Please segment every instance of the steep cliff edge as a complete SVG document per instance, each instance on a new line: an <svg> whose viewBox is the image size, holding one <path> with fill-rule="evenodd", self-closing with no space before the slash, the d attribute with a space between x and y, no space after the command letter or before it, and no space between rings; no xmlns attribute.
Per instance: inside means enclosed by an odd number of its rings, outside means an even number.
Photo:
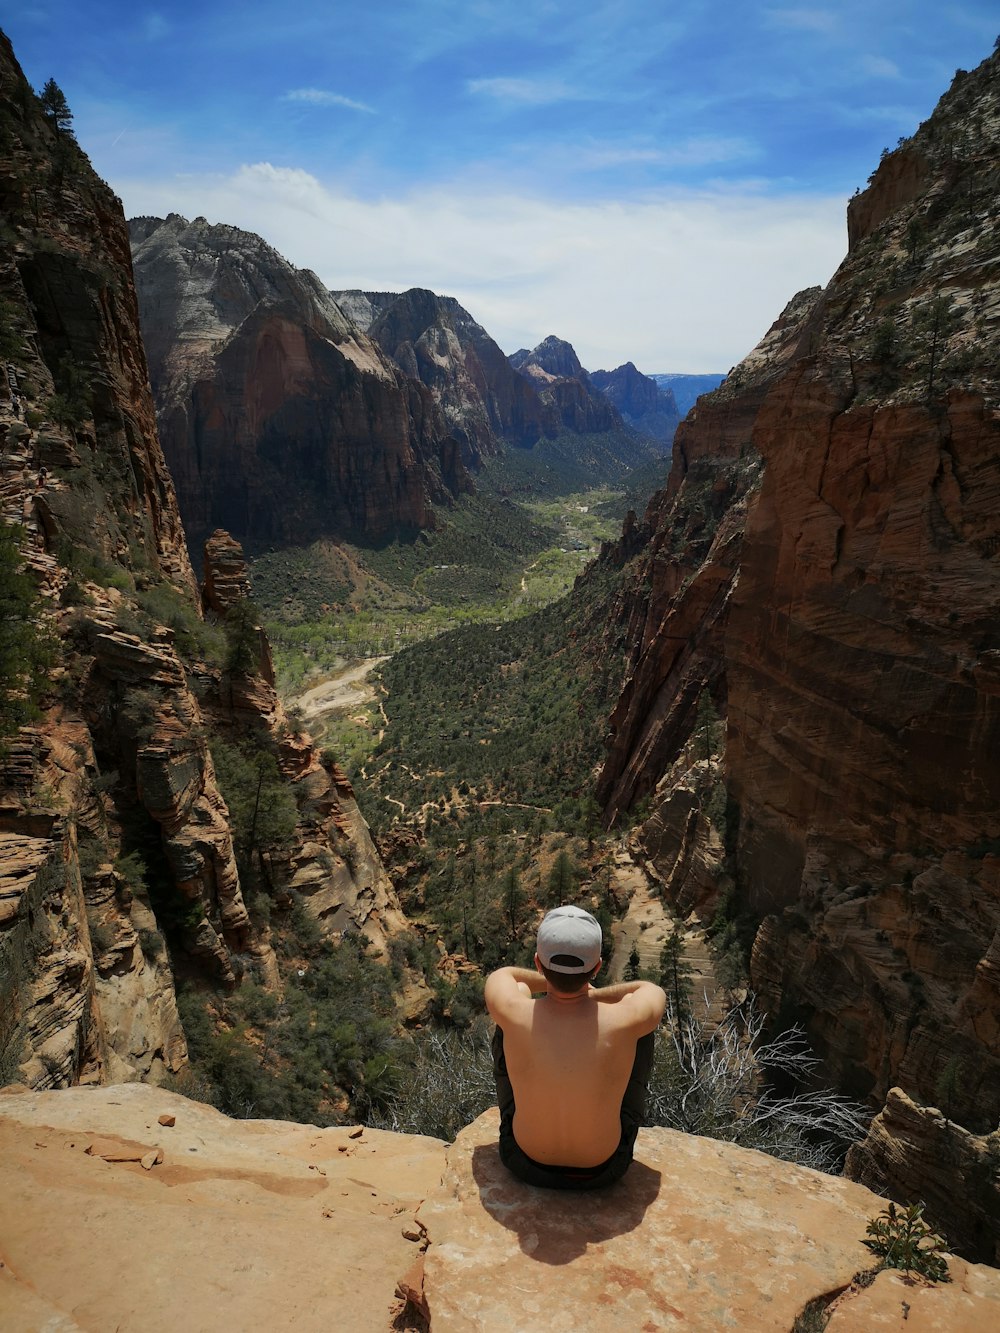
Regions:
<svg viewBox="0 0 1000 1333"><path fill-rule="evenodd" d="M176 484L188 539L195 551L216 527L226 528L245 544L304 544L323 536L369 536L434 525L433 505L471 488L460 451L430 393L418 380L405 376L347 316L311 271L295 269L258 237L233 227L170 215L167 219L137 218L130 223L137 290L163 447Z"/></svg>
<svg viewBox="0 0 1000 1333"><path fill-rule="evenodd" d="M198 1103L142 1085L0 1097L0 1221L5 1260L0 1275L0 1319L8 1328L176 1329L179 1294L204 1331L265 1325L277 1329L419 1330L537 1333L573 1323L608 1333L624 1329L680 1329L711 1333L730 1327L787 1333L811 1303L830 1316L830 1333L883 1329L962 1333L996 1326L1000 1317L1000 1273L949 1257L950 1282L939 1286L886 1270L864 1285L852 1279L876 1261L861 1243L867 1223L885 1204L868 1189L730 1145L664 1130L640 1129L634 1165L619 1186L580 1199L520 1185L498 1161L496 1110L472 1123L451 1146L430 1138L225 1117ZM80 1234L99 1236L100 1245L80 1245Z"/></svg>
<svg viewBox="0 0 1000 1333"><path fill-rule="evenodd" d="M650 792L667 832L644 826L664 878L685 891L681 862L706 818L706 800L693 813L677 800L669 775L696 727L695 701L706 687L725 716L725 787L719 807L737 905L756 926L750 981L773 1015L804 1020L834 1082L879 1104L894 1083L976 1134L995 1129L1000 1109L996 940L1000 925L1000 731L997 549L1000 545L1000 236L996 208L1000 176L1000 55L959 76L930 119L881 165L849 209L850 253L824 292L805 295L721 389L701 402L678 432L669 487L605 558L634 562L633 595L619 610L643 643L615 715L600 791L610 818ZM688 514L704 510L721 489L737 501L720 505L710 548L691 547ZM901 1195L915 1185L885 1160L884 1186ZM731 491L742 467L757 469L764 464L759 489ZM938 1222L962 1231L962 1199L952 1196Z"/></svg>
<svg viewBox="0 0 1000 1333"><path fill-rule="evenodd" d="M531 447L546 432L547 416L537 392L516 372L496 342L455 299L414 288L401 294L337 292L333 295L364 322L362 327L405 373L418 379L431 390L453 434L461 441L465 457L474 465L508 446Z"/></svg>
<svg viewBox="0 0 1000 1333"><path fill-rule="evenodd" d="M265 911L252 912L249 889L283 907L300 900L328 936L360 931L380 950L400 913L345 777L288 724L268 682L269 654L245 597L241 551L223 534L209 551L208 624L201 617L172 482L158 444L121 204L95 176L73 137L46 118L4 39L0 41L0 186L5 222L0 239L0 335L6 372L0 377L0 513L3 523L3 611L17 617L21 639L46 642L50 668L35 681L39 709L29 725L20 727L29 683L5 636L0 717L0 1081L23 1080L38 1088L138 1078L158 1081L182 1068L187 1053L174 993L175 972L199 986L226 990L247 973L273 989L280 984ZM239 778L240 745L283 803L283 827L253 818L248 839L225 796L219 760L225 750Z"/></svg>

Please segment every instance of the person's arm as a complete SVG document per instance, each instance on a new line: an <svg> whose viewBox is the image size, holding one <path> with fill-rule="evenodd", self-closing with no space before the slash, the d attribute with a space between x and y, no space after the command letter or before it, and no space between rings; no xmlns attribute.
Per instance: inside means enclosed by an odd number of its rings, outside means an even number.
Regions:
<svg viewBox="0 0 1000 1333"><path fill-rule="evenodd" d="M666 1006L666 995L662 988L653 983L641 980L618 983L607 987L591 989L591 997L600 1002L621 1004L630 1028L634 1028L640 1037L658 1027Z"/></svg>
<svg viewBox="0 0 1000 1333"><path fill-rule="evenodd" d="M490 1014L496 1022L515 1005L526 999L530 999L532 993L547 993L547 984L543 976L532 969L513 967L503 967L490 974L485 983L484 998Z"/></svg>
<svg viewBox="0 0 1000 1333"><path fill-rule="evenodd" d="M602 1002L615 1002L627 995L634 993L642 987L651 983L638 980L621 982L605 986L591 987L591 997Z"/></svg>

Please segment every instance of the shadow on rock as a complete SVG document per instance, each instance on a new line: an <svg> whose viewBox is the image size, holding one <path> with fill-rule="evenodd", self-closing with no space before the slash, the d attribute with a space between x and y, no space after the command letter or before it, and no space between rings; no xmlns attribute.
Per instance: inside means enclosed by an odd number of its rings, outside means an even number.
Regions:
<svg viewBox="0 0 1000 1333"><path fill-rule="evenodd" d="M589 1191L564 1192L531 1187L516 1180L501 1163L496 1145L477 1145L472 1154L472 1173L479 1189L482 1205L495 1221L517 1234L521 1249L529 1258L551 1265L564 1265L583 1255L589 1248L639 1227L650 1204L657 1198L661 1181L661 1173L635 1160L622 1181L606 1188Z"/></svg>

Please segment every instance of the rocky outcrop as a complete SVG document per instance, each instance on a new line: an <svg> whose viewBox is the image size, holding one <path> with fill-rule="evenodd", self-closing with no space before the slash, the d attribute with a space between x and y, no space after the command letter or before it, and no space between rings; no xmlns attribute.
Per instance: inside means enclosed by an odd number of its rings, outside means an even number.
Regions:
<svg viewBox="0 0 1000 1333"><path fill-rule="evenodd" d="M335 298L354 314L376 343L407 374L427 385L442 411L450 432L462 443L464 458L473 466L507 446L532 447L546 431L549 421L538 394L514 369L496 342L454 298L440 296L423 289L412 289L401 294L334 293Z"/></svg>
<svg viewBox="0 0 1000 1333"><path fill-rule="evenodd" d="M916 1104L899 1089L891 1089L883 1111L872 1122L865 1140L849 1150L845 1174L881 1194L922 1200L941 1223L955 1247L982 1262L1000 1266L1000 1186L996 1170L1000 1147L1000 1130L978 1137L949 1122L946 1112ZM950 1102L955 1091L946 1087L944 1092Z"/></svg>
<svg viewBox="0 0 1000 1333"><path fill-rule="evenodd" d="M538 379L545 377L550 380L574 378L578 379L586 374L572 344L553 335L549 335L532 350L521 349L510 356L511 365L523 373L527 373Z"/></svg>
<svg viewBox="0 0 1000 1333"><path fill-rule="evenodd" d="M797 295L757 346L729 378L742 386L739 393L726 387L703 399L676 431L668 486L651 499L642 523L627 523L621 539L602 550L602 561L622 568L624 577L609 618L615 633L623 632L630 656L623 691L610 720L608 754L598 783L598 797L612 822L660 784L692 735L698 701L705 689L725 706L724 639L731 597L738 577L747 506L760 480L760 459L752 441L754 421L769 388L784 369L818 299L819 288Z"/></svg>
<svg viewBox="0 0 1000 1333"><path fill-rule="evenodd" d="M250 597L250 582L244 554L241 545L223 529L217 529L205 543L204 550L202 593L202 604L204 609L222 618L239 602Z"/></svg>
<svg viewBox="0 0 1000 1333"><path fill-rule="evenodd" d="M628 362L612 371L598 370L590 373L590 380L613 404L626 422L637 430L665 443L671 441L681 417L671 389L663 389L651 378L639 372L632 362Z"/></svg>
<svg viewBox="0 0 1000 1333"><path fill-rule="evenodd" d="M250 739L254 749L273 747L278 769L296 803L295 828L281 846L262 847L254 871L260 871L263 891L281 907L300 901L328 937L361 932L378 953L384 953L388 938L405 927L405 920L393 887L359 809L350 781L332 758L323 755L307 734L294 729L275 691L267 636L259 625L243 624L240 632L249 634L250 662L247 669L202 671L200 679L204 707L215 735L238 742ZM218 603L221 622L245 612L250 606L239 592L250 584L242 549L228 533L217 531L205 548L204 603Z"/></svg>
<svg viewBox="0 0 1000 1333"><path fill-rule="evenodd" d="M10 1327L70 1326L157 1330L177 1327L173 1303L142 1296L171 1287L182 1267L185 1297L206 1331L265 1322L273 1328L377 1330L393 1328L494 1332L512 1326L531 1333L573 1321L601 1331L682 1327L704 1333L731 1326L786 1333L812 1301L831 1316L832 1330L928 1328L947 1333L993 1327L1000 1315L1000 1279L996 1271L949 1257L950 1283L936 1286L887 1270L865 1286L851 1280L875 1261L861 1243L867 1222L885 1203L865 1188L729 1145L662 1130L640 1130L634 1166L620 1185L585 1200L520 1185L498 1163L495 1109L469 1126L451 1147L433 1139L348 1128L320 1129L275 1121L229 1120L210 1108L146 1086L0 1096L0 1221L5 1239L0 1301ZM80 1247L80 1231L100 1233L100 1247ZM163 1227L164 1189L170 1198L170 1227Z"/></svg>
<svg viewBox="0 0 1000 1333"><path fill-rule="evenodd" d="M4 444L0 496L4 520L26 523L40 549L59 532L66 546L137 572L151 572L190 592L194 587L171 480L158 442L130 266L128 239L118 199L94 174L75 140L46 121L6 39L0 32L2 138L0 142L0 206L6 225L0 244L0 296L4 301L6 373L0 377L0 440Z"/></svg>
<svg viewBox="0 0 1000 1333"><path fill-rule="evenodd" d="M189 542L197 550L215 527L224 527L245 544L304 544L323 536L348 534L377 537L396 530L434 526L433 506L471 487L456 440L450 435L429 390L397 369L376 344L351 322L312 272L296 270L260 239L239 229L171 215L166 219L139 218L130 223L139 303L164 449L176 483Z"/></svg>
<svg viewBox="0 0 1000 1333"><path fill-rule="evenodd" d="M772 1015L805 1022L832 1082L881 1105L892 1085L931 1105L949 1088L949 1120L976 1134L992 1130L1000 1116L995 941L1000 928L997 641L1000 450L997 377L1000 232L995 215L1000 134L1000 57L994 55L972 74L960 76L929 121L876 171L870 190L851 203L851 251L827 288L797 297L765 341L678 430L669 486L651 505L645 522L608 554L631 574L617 614L639 648L618 709L600 791L610 817L658 788L695 728L694 697L707 686L727 720L725 751L728 867L734 875L737 907L756 928L751 981ZM745 490L745 514L725 505L709 548L680 554L699 486L730 486L758 456L764 465L760 488Z"/></svg>
<svg viewBox="0 0 1000 1333"><path fill-rule="evenodd" d="M274 695L267 640L254 624L236 653L220 626L203 623L171 481L157 440L121 205L97 178L72 138L48 122L1 37L0 186L6 221L0 249L4 373L0 378L0 519L14 529L25 578L4 566L5 592L30 582L35 596L15 602L18 617L35 622L48 650L36 724L16 731L8 704L15 681L0 680L0 1064L0 1083L22 1078L36 1088L143 1078L157 1083L186 1063L186 1046L174 994L174 967L203 988L226 992L248 971L272 990L281 985L268 926L249 913L234 844L235 820L220 787L214 753L237 723L276 753L275 781L284 801L296 800L278 887L308 876L330 931L362 930L378 949L400 915L346 779L288 725ZM216 623L238 605L247 579L241 551L226 533L216 533L210 548L205 604ZM231 305L247 299L232 287Z"/></svg>

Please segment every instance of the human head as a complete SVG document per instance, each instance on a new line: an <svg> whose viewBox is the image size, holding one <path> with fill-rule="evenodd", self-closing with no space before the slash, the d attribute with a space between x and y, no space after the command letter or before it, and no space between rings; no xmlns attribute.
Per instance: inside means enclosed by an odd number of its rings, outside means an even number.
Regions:
<svg viewBox="0 0 1000 1333"><path fill-rule="evenodd" d="M556 989L565 993L572 993L586 986L599 969L601 960L602 934L600 925L591 914L576 906L563 905L547 913L539 927L536 944L536 962L548 982Z"/></svg>

